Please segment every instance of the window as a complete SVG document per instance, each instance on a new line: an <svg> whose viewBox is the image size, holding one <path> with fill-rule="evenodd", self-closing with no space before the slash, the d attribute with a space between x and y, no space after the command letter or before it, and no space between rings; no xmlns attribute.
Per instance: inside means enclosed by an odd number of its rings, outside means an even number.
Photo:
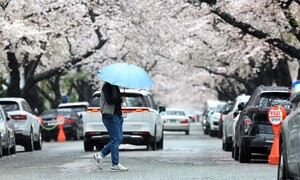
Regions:
<svg viewBox="0 0 300 180"><path fill-rule="evenodd" d="M3 109L8 112L11 111L15 111L20 109L17 103L15 102L7 101L4 101L0 102L0 104L1 104Z"/></svg>
<svg viewBox="0 0 300 180"><path fill-rule="evenodd" d="M147 107L144 97L140 94L131 94L128 93L124 94L124 95L126 99L126 107Z"/></svg>

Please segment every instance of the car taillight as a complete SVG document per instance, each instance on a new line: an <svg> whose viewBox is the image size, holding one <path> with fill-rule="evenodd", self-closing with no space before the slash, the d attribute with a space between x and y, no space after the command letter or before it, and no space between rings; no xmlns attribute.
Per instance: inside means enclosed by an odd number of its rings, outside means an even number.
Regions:
<svg viewBox="0 0 300 180"><path fill-rule="evenodd" d="M125 113L140 112L150 112L150 110L146 108L138 108L134 109L122 109L122 112Z"/></svg>
<svg viewBox="0 0 300 180"><path fill-rule="evenodd" d="M65 118L64 123L71 124L75 123L74 122L74 120L72 119L66 119Z"/></svg>
<svg viewBox="0 0 300 180"><path fill-rule="evenodd" d="M250 119L245 119L244 122L244 132L247 133L250 128L253 124L252 120Z"/></svg>
<svg viewBox="0 0 300 180"><path fill-rule="evenodd" d="M91 112L100 112L100 109L98 108L89 108L85 111L88 112L90 113Z"/></svg>
<svg viewBox="0 0 300 180"><path fill-rule="evenodd" d="M26 120L27 119L27 115L25 114L22 114L18 115L11 115L10 117L15 120Z"/></svg>
<svg viewBox="0 0 300 180"><path fill-rule="evenodd" d="M184 124L189 123L189 120L187 119L183 120L182 119L180 123Z"/></svg>

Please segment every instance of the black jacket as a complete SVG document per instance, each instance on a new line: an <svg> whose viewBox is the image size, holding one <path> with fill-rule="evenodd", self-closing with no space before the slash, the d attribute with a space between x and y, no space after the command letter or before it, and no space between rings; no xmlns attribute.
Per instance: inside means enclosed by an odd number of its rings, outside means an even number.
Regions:
<svg viewBox="0 0 300 180"><path fill-rule="evenodd" d="M104 94L105 100L108 104L114 104L115 106L114 114L121 115L122 115L121 107L122 101L120 90L118 86L110 84L110 83L107 82L103 85L102 90Z"/></svg>

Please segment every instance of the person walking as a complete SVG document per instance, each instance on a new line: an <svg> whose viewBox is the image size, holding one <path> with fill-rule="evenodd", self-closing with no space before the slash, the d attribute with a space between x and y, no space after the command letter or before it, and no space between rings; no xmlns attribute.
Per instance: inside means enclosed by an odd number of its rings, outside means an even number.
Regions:
<svg viewBox="0 0 300 180"><path fill-rule="evenodd" d="M123 140L123 127L122 129L123 121L121 106L122 102L126 100L121 95L120 90L118 86L105 82L102 88L100 99L100 107L102 116L102 120L107 130L110 137L110 140L99 153L92 155L94 161L96 166L102 171L102 162L103 158L110 154L111 154L111 158L112 164L111 171L127 171L128 168L120 164L119 159L119 147Z"/></svg>

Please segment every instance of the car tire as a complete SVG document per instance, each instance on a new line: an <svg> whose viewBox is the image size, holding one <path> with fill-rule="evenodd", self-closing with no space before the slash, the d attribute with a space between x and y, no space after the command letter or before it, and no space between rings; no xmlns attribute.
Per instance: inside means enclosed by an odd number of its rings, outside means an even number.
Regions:
<svg viewBox="0 0 300 180"><path fill-rule="evenodd" d="M73 133L73 140L80 140L80 134L79 129L77 126Z"/></svg>
<svg viewBox="0 0 300 180"><path fill-rule="evenodd" d="M34 142L34 150L41 150L42 148L42 138L41 131L39 131L38 137L37 141Z"/></svg>
<svg viewBox="0 0 300 180"><path fill-rule="evenodd" d="M157 144L157 149L163 149L163 145L164 135L163 132L160 140Z"/></svg>
<svg viewBox="0 0 300 180"><path fill-rule="evenodd" d="M222 142L222 147L224 151L231 151L232 150L232 146L228 143L227 142L226 138L227 140L226 136L225 139L223 143Z"/></svg>
<svg viewBox="0 0 300 180"><path fill-rule="evenodd" d="M186 132L185 130L185 135L189 135L189 130L187 130Z"/></svg>
<svg viewBox="0 0 300 180"><path fill-rule="evenodd" d="M204 129L204 134L207 135L209 134L209 131L206 129Z"/></svg>
<svg viewBox="0 0 300 180"><path fill-rule="evenodd" d="M283 180L292 179L289 176L287 160L286 153L286 151L284 147L284 146L283 142L280 147L280 155L277 174L277 179L279 180Z"/></svg>
<svg viewBox="0 0 300 180"><path fill-rule="evenodd" d="M235 144L234 148L233 149L233 156L234 160L238 161L239 159L239 149L237 145Z"/></svg>
<svg viewBox="0 0 300 180"><path fill-rule="evenodd" d="M150 151L155 151L157 148L156 144L156 140L155 139L157 138L153 137L155 138L150 138L148 141L147 146L147 150Z"/></svg>
<svg viewBox="0 0 300 180"><path fill-rule="evenodd" d="M1 132L0 135L0 158L2 158L2 145Z"/></svg>
<svg viewBox="0 0 300 180"><path fill-rule="evenodd" d="M16 141L14 137L13 142L13 144L11 148L10 147L10 152L11 154L15 154L16 152Z"/></svg>
<svg viewBox="0 0 300 180"><path fill-rule="evenodd" d="M84 140L84 150L87 151L93 151L94 150L94 146L91 142L87 141Z"/></svg>
<svg viewBox="0 0 300 180"><path fill-rule="evenodd" d="M239 148L239 162L242 163L249 163L251 159L251 152L246 147L242 146Z"/></svg>
<svg viewBox="0 0 300 180"><path fill-rule="evenodd" d="M2 148L3 155L10 155L10 151L9 142L8 143L8 147L3 149ZM10 141L9 139L8 141Z"/></svg>
<svg viewBox="0 0 300 180"><path fill-rule="evenodd" d="M24 148L26 152L28 152L33 151L34 147L33 133L31 129L30 133L29 138L26 142Z"/></svg>

